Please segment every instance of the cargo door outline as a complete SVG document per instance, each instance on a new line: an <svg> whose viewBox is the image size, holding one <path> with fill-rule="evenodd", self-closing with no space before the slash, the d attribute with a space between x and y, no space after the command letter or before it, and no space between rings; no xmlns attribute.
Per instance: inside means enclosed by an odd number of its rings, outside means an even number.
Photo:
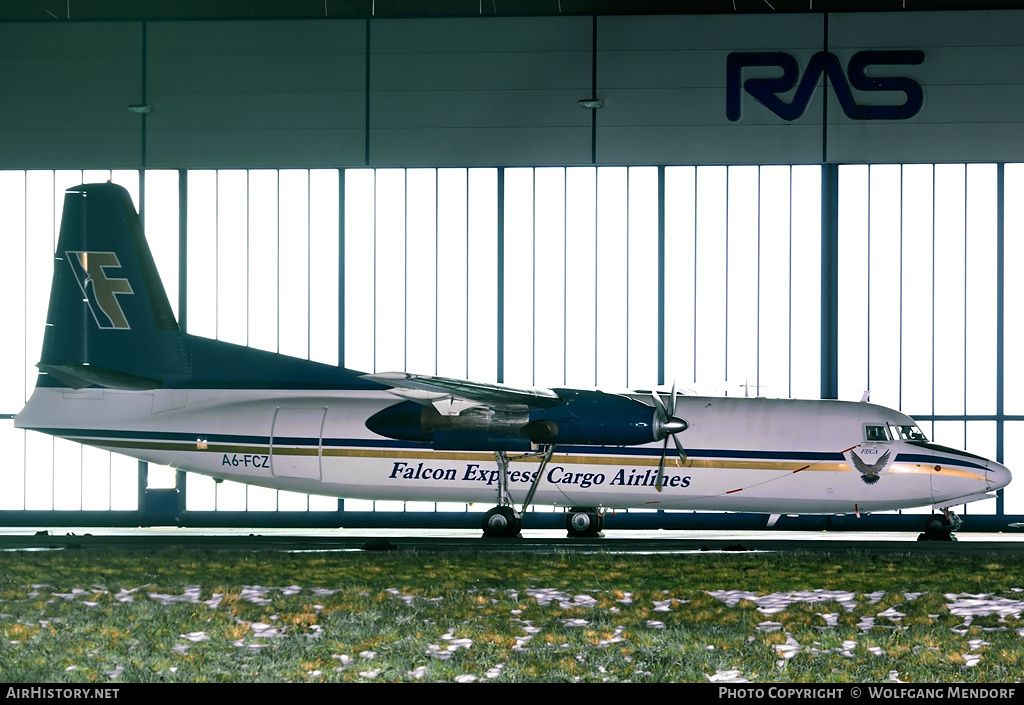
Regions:
<svg viewBox="0 0 1024 705"><path fill-rule="evenodd" d="M321 481L322 438L326 407L304 408L285 408L279 407L275 409L270 441L271 469L273 476L281 478L298 478Z"/></svg>

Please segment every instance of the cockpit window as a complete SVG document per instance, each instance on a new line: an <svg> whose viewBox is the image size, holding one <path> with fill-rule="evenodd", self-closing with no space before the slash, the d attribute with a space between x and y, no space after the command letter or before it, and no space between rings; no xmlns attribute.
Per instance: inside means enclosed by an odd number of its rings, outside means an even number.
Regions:
<svg viewBox="0 0 1024 705"><path fill-rule="evenodd" d="M918 426L913 425L892 426L894 433L894 437L898 438L902 440L917 441L928 442L927 436L922 432Z"/></svg>
<svg viewBox="0 0 1024 705"><path fill-rule="evenodd" d="M867 442L886 442L892 440L886 425L865 425L865 437Z"/></svg>

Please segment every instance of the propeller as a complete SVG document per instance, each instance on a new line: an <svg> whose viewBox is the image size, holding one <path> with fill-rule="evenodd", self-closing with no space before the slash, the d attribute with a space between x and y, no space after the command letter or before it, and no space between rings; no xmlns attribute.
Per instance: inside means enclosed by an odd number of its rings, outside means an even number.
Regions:
<svg viewBox="0 0 1024 705"><path fill-rule="evenodd" d="M662 492L662 484L669 439L671 438L677 449L681 462L685 463L687 458L686 451L676 434L685 431L688 427L688 423L684 420L677 418L675 414L677 395L676 385L673 381L670 400L671 404L667 408L657 391L652 392L656 407L655 428L655 435L664 437L663 451L660 458L655 487L658 492Z"/></svg>

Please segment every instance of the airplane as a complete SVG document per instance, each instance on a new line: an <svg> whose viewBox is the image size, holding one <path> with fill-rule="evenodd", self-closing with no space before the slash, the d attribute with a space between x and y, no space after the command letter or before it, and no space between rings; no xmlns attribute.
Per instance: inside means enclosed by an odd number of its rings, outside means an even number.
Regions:
<svg viewBox="0 0 1024 705"><path fill-rule="evenodd" d="M769 527L781 514L857 514L929 505L941 511L927 518L923 537L949 541L960 520L948 508L987 497L1010 482L1011 472L998 462L930 442L910 416L869 402L694 396L656 390L615 393L589 389L523 387L401 372L365 373L187 334L178 328L129 193L113 183L74 186L66 192L36 387L14 425L186 471L271 488L346 498L495 503L480 522L485 537L519 536L524 512L534 504L565 506L565 530L573 537L599 536L607 507L769 513Z"/></svg>

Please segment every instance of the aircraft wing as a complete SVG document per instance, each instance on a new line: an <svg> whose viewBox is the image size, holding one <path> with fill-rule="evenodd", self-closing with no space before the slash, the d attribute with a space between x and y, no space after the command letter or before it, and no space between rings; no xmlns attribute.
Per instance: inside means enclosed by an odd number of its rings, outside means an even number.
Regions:
<svg viewBox="0 0 1024 705"><path fill-rule="evenodd" d="M426 405L433 405L442 413L458 414L462 409L478 406L487 406L494 409L515 410L525 410L533 408L549 408L562 403L561 397L552 390L543 388L519 387L496 383L489 383L435 376L410 374L405 372L387 372L363 375L363 378L391 387L392 394Z"/></svg>

